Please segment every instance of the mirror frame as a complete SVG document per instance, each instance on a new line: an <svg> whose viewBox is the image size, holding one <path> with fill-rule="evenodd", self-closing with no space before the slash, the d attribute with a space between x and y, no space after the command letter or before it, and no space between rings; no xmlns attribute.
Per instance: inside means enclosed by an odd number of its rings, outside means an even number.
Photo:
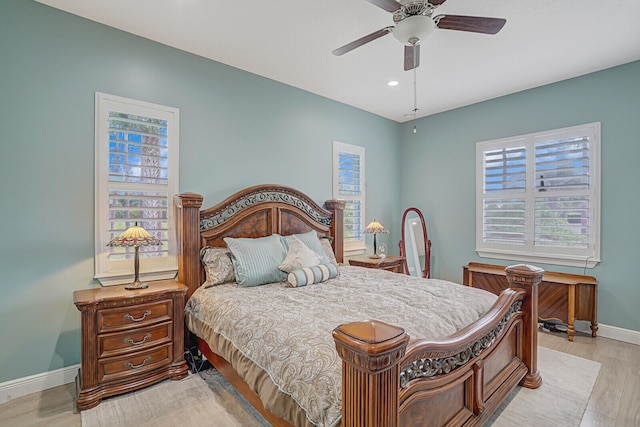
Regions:
<svg viewBox="0 0 640 427"><path fill-rule="evenodd" d="M400 256L404 257L403 264L405 274L410 275L406 255L406 248L405 244L406 240L405 233L405 224L408 213L415 212L420 219L422 227L425 248L425 264L422 273L422 278L430 278L430 268L431 246L431 242L428 238L428 234L426 224L422 212L418 209L414 207L410 207L405 210L402 219L402 239L399 243L400 251Z"/></svg>

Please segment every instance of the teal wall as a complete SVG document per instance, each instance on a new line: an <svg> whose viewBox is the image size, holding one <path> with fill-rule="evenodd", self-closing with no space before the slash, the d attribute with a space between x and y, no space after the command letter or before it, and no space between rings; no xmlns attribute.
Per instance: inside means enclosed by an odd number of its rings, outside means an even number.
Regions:
<svg viewBox="0 0 640 427"><path fill-rule="evenodd" d="M0 1L0 139L2 146L0 192L2 196L0 228L1 289L0 306L0 383L80 363L80 315L71 301L75 289L99 286L93 279L94 209L94 93L98 91L180 108L180 190L203 193L206 207L247 186L262 183L280 183L295 187L321 202L332 197L332 140L365 146L368 175L367 212L391 228L392 234L380 238L393 250L399 237L398 153L399 124L328 99L168 47L30 1L6 0Z"/></svg>
<svg viewBox="0 0 640 427"><path fill-rule="evenodd" d="M636 224L640 210L639 184L640 176L640 60L632 63L424 118L417 122L418 134L411 133L413 123L402 124L401 147L401 198L403 206L414 205L424 211L433 246L435 277L460 281L463 265L471 261L505 265L516 262L479 258L475 251L475 142L601 121L602 158L601 165L601 263L592 269L571 268L554 265L541 265L544 269L596 276L599 281L598 319L601 324L640 331L640 261L640 227Z"/></svg>

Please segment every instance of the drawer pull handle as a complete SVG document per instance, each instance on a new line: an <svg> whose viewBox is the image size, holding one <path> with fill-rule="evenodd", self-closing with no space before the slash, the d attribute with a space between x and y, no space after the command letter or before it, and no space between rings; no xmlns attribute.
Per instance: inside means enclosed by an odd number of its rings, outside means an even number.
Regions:
<svg viewBox="0 0 640 427"><path fill-rule="evenodd" d="M138 365L134 365L130 362L128 362L124 363L124 366L133 369L138 369L144 366L146 362L151 360L152 359L151 356L146 356L142 363Z"/></svg>
<svg viewBox="0 0 640 427"><path fill-rule="evenodd" d="M131 338L128 338L130 337L124 339L124 342L132 344L132 346L137 346L147 342L145 341L153 336L149 333L147 333L143 338L141 341L135 341Z"/></svg>
<svg viewBox="0 0 640 427"><path fill-rule="evenodd" d="M151 314L151 310L146 310L143 315L143 316L139 318L135 318L130 314L128 314L124 315L124 319L126 319L130 320L134 322L138 322L143 320L148 316Z"/></svg>

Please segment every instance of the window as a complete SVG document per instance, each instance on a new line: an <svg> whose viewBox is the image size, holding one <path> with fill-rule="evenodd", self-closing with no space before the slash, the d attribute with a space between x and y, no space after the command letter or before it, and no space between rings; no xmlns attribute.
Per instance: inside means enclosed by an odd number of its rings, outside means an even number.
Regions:
<svg viewBox="0 0 640 427"><path fill-rule="evenodd" d="M492 141L476 143L477 175L476 249L480 256L487 257L584 267L593 267L600 259L600 122L579 126Z"/></svg>
<svg viewBox="0 0 640 427"><path fill-rule="evenodd" d="M364 251L366 249L363 231L365 227L364 221L365 209L365 151L363 147L341 143L334 140L333 147L333 198L345 200L346 204L344 212L344 252Z"/></svg>
<svg viewBox="0 0 640 427"><path fill-rule="evenodd" d="M134 248L106 247L108 242L122 233L129 227L137 223L162 242L161 246L140 247L140 279L153 280L174 277L177 269L176 242L173 215L173 198L178 188L179 109L172 108L100 93L95 94L95 146L96 150L95 181L96 188L95 211L95 275L104 286L132 282Z"/></svg>

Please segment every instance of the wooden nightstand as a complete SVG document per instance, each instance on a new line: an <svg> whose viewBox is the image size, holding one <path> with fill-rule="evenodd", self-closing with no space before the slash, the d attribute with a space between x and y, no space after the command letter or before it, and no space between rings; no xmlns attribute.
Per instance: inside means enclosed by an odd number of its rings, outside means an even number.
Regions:
<svg viewBox="0 0 640 427"><path fill-rule="evenodd" d="M76 378L76 405L78 412L99 405L103 398L135 390L168 378L176 380L187 377L188 367L183 358L184 346L184 307L187 288L173 279L148 283L149 288L138 290L125 290L123 285L74 291L74 303L81 312L81 342L82 348L81 367Z"/></svg>
<svg viewBox="0 0 640 427"><path fill-rule="evenodd" d="M404 258L397 256L386 256L383 260L383 258L374 259L366 257L355 258L349 259L349 264L353 266L358 266L362 267L387 270L398 273L404 273L403 264Z"/></svg>

